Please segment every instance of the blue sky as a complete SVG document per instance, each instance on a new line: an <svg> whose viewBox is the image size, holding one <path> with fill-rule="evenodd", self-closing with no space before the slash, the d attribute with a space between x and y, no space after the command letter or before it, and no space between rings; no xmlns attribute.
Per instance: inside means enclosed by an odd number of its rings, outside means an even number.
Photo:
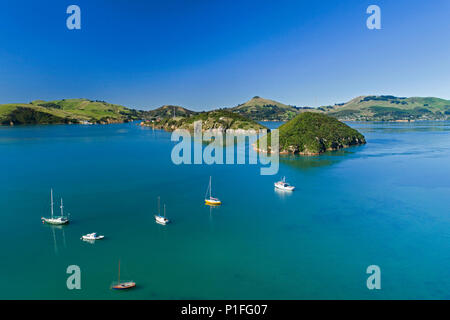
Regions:
<svg viewBox="0 0 450 320"><path fill-rule="evenodd" d="M203 0L174 1L72 0L0 1L0 103L27 102L37 99L87 98L104 100L137 108L153 108L166 104L175 104L198 110L237 105L256 95L299 106L316 106L345 102L358 95L377 94L390 94L402 96L434 96L450 99L450 0L343 1L225 1ZM81 7L81 30L67 30L66 25L66 9L71 3ZM382 30L369 30L366 26L366 9L371 3L380 6Z"/></svg>

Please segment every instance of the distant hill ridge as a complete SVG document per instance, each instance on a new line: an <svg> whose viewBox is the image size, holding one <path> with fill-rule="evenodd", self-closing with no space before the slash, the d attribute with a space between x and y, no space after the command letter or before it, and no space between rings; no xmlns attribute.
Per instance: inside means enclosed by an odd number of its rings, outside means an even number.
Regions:
<svg viewBox="0 0 450 320"><path fill-rule="evenodd" d="M386 95L376 96L373 95L369 96L361 96L353 99L346 103L338 104L331 106L325 106L318 109L341 120L371 121L432 120L445 120L450 118L450 100L448 100L432 97L397 97L390 95Z"/></svg>
<svg viewBox="0 0 450 320"><path fill-rule="evenodd" d="M174 105L165 105L156 109L148 111L143 111L144 114L146 118L156 118L160 117L164 118L169 117L186 117L197 114L199 113L183 107Z"/></svg>
<svg viewBox="0 0 450 320"><path fill-rule="evenodd" d="M299 109L293 106L287 105L276 101L256 96L244 103L232 108L228 109L233 112L238 113L251 119L257 121L285 121L289 120L293 118L299 113Z"/></svg>
<svg viewBox="0 0 450 320"><path fill-rule="evenodd" d="M336 104L332 106L323 106L318 108L304 107L299 107L288 105L272 100L263 98L256 96L250 100L229 110L240 114L256 121L287 121L292 119L298 114L305 112L316 112L323 113L344 121L404 121L427 120L445 120L450 119L450 100L431 97L397 97L390 95L370 95L356 97L345 103Z"/></svg>
<svg viewBox="0 0 450 320"><path fill-rule="evenodd" d="M450 120L450 100L431 97L397 97L390 95L369 95L354 98L347 102L318 108L304 107L298 107L281 103L277 101L256 96L246 102L230 108L220 109L235 113L254 121L289 121L299 114L305 112L323 113L344 121L405 121L428 120ZM84 99L64 99L50 101L36 100L29 103L0 104L0 124L4 125L17 124L43 124L66 123L110 123L131 121L136 119L153 120L157 119L193 117L202 113L179 106L173 105L167 105L148 111L136 110L103 101Z"/></svg>

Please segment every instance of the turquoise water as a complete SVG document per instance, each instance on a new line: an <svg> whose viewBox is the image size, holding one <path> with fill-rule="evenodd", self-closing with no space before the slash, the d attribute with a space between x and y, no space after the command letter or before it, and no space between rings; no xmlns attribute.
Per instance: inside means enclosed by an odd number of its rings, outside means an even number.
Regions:
<svg viewBox="0 0 450 320"><path fill-rule="evenodd" d="M173 165L170 156L173 144L168 133L128 124L101 126L55 125L48 126L0 127L0 162L2 170L0 188L0 269L3 279L0 283L0 299L365 299L450 299L450 122L425 122L421 123L350 123L367 137L367 145L315 157L282 157L278 176L260 176L260 165ZM61 195L72 220L70 225L58 228L41 224L40 218L49 214L49 191L52 186L57 200ZM122 279L135 280L139 286L134 290L125 292L110 291L109 286L117 277L117 265L120 258L122 267ZM81 290L68 290L66 268L73 263L81 268ZM368 290L366 268L373 263L381 268L381 290ZM174 222L166 227L155 224L153 216L157 208L157 195L167 206L167 214ZM221 207L211 208L204 205L203 200L210 174L213 176L213 192L224 202ZM283 175L298 188L291 195L275 192L272 183ZM79 236L96 231L107 237L93 244L82 242Z"/></svg>

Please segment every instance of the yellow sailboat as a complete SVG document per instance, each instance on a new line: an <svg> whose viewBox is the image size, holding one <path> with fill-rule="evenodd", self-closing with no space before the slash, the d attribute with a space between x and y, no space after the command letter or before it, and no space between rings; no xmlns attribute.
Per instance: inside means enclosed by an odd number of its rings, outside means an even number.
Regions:
<svg viewBox="0 0 450 320"><path fill-rule="evenodd" d="M221 205L221 201L217 198L212 197L212 192L211 179L211 175L210 178L209 184L205 197L205 204L207 205L211 205L216 206ZM209 197L207 197L208 193L209 190Z"/></svg>

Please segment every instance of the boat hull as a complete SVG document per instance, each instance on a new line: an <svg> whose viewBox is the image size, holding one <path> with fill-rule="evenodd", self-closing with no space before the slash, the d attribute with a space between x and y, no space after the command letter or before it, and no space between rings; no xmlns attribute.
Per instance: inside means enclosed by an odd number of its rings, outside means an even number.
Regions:
<svg viewBox="0 0 450 320"><path fill-rule="evenodd" d="M81 236L83 237L80 239L87 241L96 240L100 240L104 238L104 236L92 237Z"/></svg>
<svg viewBox="0 0 450 320"><path fill-rule="evenodd" d="M134 282L124 282L126 283L121 283L112 286L112 289L117 290L123 290L130 289L136 287L136 283Z"/></svg>
<svg viewBox="0 0 450 320"><path fill-rule="evenodd" d="M211 205L216 206L221 205L221 201L219 200L215 200L205 199L205 204L207 205Z"/></svg>
<svg viewBox="0 0 450 320"><path fill-rule="evenodd" d="M57 219L45 218L41 218L42 222L47 224L56 225L62 225L70 223L68 219Z"/></svg>
<svg viewBox="0 0 450 320"><path fill-rule="evenodd" d="M295 187L293 186L286 186L278 185L276 182L274 185L276 189L286 191L291 191L295 190Z"/></svg>
<svg viewBox="0 0 450 320"><path fill-rule="evenodd" d="M169 223L169 220L166 218L159 216L155 215L155 222L162 225L167 225L165 224Z"/></svg>

